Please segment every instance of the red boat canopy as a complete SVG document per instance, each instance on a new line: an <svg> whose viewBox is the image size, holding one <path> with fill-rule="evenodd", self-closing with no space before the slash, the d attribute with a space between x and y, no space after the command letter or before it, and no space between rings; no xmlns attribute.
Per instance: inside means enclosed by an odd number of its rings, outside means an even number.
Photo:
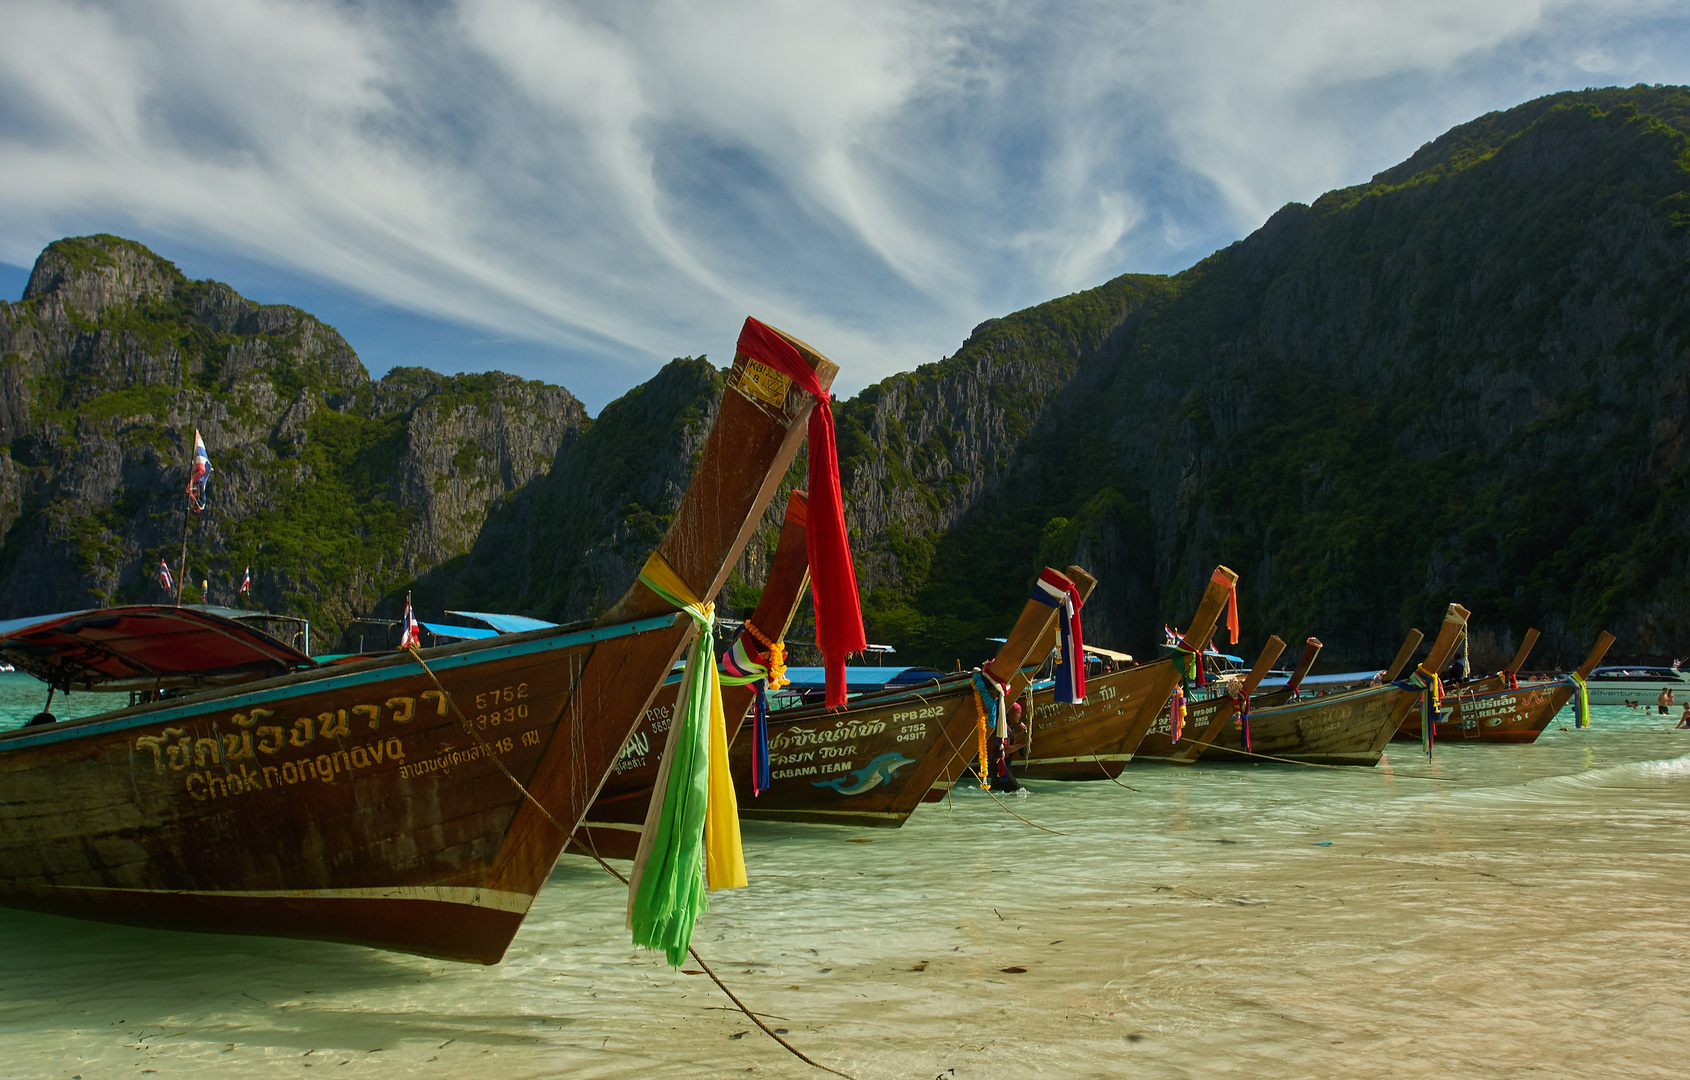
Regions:
<svg viewBox="0 0 1690 1080"><path fill-rule="evenodd" d="M84 611L0 623L0 654L17 668L61 689L118 691L229 685L281 675L297 669L317 666L308 656L258 630L230 619L195 609L148 605Z"/></svg>

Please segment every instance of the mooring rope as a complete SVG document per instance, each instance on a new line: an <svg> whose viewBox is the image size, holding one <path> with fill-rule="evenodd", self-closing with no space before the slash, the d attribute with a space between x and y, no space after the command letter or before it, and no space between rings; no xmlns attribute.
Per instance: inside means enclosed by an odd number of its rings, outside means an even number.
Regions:
<svg viewBox="0 0 1690 1080"><path fill-rule="evenodd" d="M481 747L484 755L490 757L526 800L534 806L564 837L566 846L574 837L576 831L564 827L509 769L493 751L426 663L413 645L410 650L415 660L434 683L458 717L463 727ZM800 1060L813 1067L848 1080L856 1080L850 1075L814 1061L764 1024L724 983L690 943L687 951L699 966L745 1016L767 1035ZM588 828L587 852L607 873L626 886L629 880L608 864L597 852Z"/></svg>
<svg viewBox="0 0 1690 1080"><path fill-rule="evenodd" d="M1357 772L1379 769L1381 774L1397 778L1421 779L1435 782L1461 784L1483 784L1481 781L1432 776L1397 771L1395 766L1381 769L1379 765L1334 765L1304 761L1247 751L1210 742L1193 741L1198 745L1245 757L1315 768ZM1189 763L1196 764L1196 758Z"/></svg>
<svg viewBox="0 0 1690 1080"><path fill-rule="evenodd" d="M992 793L990 788L983 787L980 789L991 796L994 802L1007 813L1032 827L1057 835L1067 836L1069 834L1039 824L1028 819L1012 810ZM962 752L962 748L957 745L942 728L941 732L951 750L951 755L941 770L941 774L950 768ZM945 798L950 799L952 789L947 789ZM956 787L953 781L952 788Z"/></svg>

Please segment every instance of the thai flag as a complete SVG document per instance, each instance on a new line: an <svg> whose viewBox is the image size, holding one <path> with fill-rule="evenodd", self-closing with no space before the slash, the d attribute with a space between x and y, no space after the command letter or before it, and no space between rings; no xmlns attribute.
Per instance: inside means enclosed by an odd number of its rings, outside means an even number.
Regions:
<svg viewBox="0 0 1690 1080"><path fill-rule="evenodd" d="M238 592L245 594L250 594L252 585L249 565L245 571L243 581Z"/></svg>
<svg viewBox="0 0 1690 1080"><path fill-rule="evenodd" d="M420 625L415 617L413 612L410 593L407 593L407 601L402 620L402 632L399 644L399 648L417 648L420 644Z"/></svg>
<svg viewBox="0 0 1690 1080"><path fill-rule="evenodd" d="M194 454L191 472L186 491L189 498L190 508L195 512L203 511L206 504L206 486L212 467L200 432L195 429Z"/></svg>
<svg viewBox="0 0 1690 1080"><path fill-rule="evenodd" d="M170 590L174 589L174 582L168 565L162 557L157 572L157 578L160 583L166 590Z"/></svg>
<svg viewBox="0 0 1690 1080"><path fill-rule="evenodd" d="M1054 672L1054 701L1078 704L1085 699L1083 642L1080 612L1083 603L1073 583L1046 568L1037 582L1032 598L1048 605L1059 608L1058 625L1058 649Z"/></svg>

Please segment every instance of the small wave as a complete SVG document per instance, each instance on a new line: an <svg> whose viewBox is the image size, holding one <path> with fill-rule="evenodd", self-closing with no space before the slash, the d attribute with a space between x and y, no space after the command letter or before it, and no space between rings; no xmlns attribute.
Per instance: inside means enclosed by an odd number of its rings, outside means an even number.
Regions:
<svg viewBox="0 0 1690 1080"><path fill-rule="evenodd" d="M1633 762L1532 779L1518 783L1462 792L1462 796L1481 801L1516 798L1559 799L1581 796L1589 797L1609 791L1631 788L1671 791L1679 784L1690 782L1690 754L1679 757Z"/></svg>

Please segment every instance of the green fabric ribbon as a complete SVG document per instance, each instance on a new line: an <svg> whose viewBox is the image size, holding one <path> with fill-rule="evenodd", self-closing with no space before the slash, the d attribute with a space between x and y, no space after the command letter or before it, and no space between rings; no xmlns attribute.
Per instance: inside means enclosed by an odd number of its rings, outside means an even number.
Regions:
<svg viewBox="0 0 1690 1080"><path fill-rule="evenodd" d="M1576 670L1568 674L1576 689L1574 698L1575 712L1575 727L1579 729L1589 728L1590 722L1590 708L1586 681Z"/></svg>
<svg viewBox="0 0 1690 1080"><path fill-rule="evenodd" d="M635 944L663 950L671 967L683 963L697 919L709 908L703 872L704 855L703 832L708 803L708 726L711 708L713 605L699 605L670 590L679 580L665 564L658 572L649 561L638 579L659 596L693 618L699 632L688 652L677 700L676 717L670 731L630 883L629 927Z"/></svg>

